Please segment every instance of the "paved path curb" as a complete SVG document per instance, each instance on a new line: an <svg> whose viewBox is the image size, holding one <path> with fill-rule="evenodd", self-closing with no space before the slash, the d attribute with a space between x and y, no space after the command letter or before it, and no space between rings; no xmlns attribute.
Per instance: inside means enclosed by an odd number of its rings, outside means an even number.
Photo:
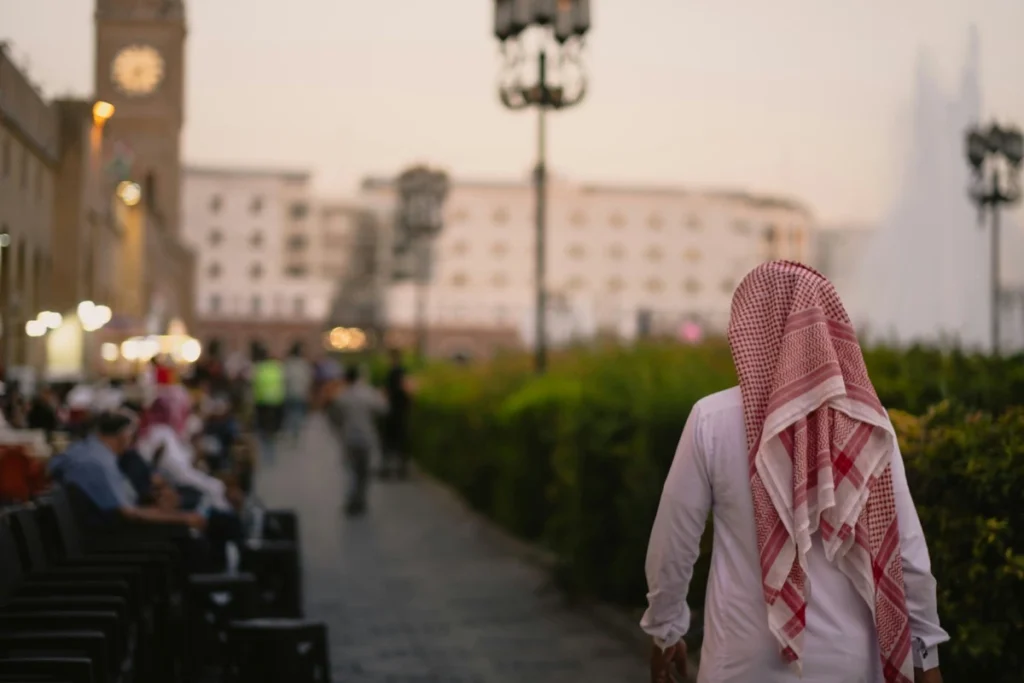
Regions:
<svg viewBox="0 0 1024 683"><path fill-rule="evenodd" d="M557 565L557 555L550 551L539 547L516 537L470 506L453 487L420 468L415 473L423 482L444 494L452 504L460 506L465 514L475 519L486 534L520 560L550 573ZM650 656L651 640L638 626L640 614L631 614L628 610L596 601L587 601L573 605L575 609L584 613L602 629L636 651L641 656L646 658ZM699 648L693 648L697 652L689 652L690 679L695 681L699 663Z"/></svg>

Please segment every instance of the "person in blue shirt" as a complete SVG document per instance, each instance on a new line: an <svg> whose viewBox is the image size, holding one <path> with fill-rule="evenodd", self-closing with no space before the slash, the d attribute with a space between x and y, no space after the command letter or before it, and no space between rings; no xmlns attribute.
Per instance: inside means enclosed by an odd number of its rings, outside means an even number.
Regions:
<svg viewBox="0 0 1024 683"><path fill-rule="evenodd" d="M94 423L94 432L86 438L72 444L65 453L54 458L49 465L50 475L59 482L76 487L89 498L99 512L109 517L117 516L134 521L163 524L180 524L196 529L204 529L207 523L206 517L200 514L139 506L136 493L118 468L118 459L129 449L136 421L124 413L114 412L99 414Z"/></svg>

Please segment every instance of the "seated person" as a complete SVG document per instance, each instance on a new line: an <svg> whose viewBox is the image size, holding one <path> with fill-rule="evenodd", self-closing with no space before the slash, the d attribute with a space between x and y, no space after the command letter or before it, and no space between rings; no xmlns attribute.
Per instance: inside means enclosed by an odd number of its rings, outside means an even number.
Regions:
<svg viewBox="0 0 1024 683"><path fill-rule="evenodd" d="M187 439L187 421L189 414L189 397L182 387L168 387L166 392L157 397L144 416L144 425L137 444L139 453L148 464L188 498L190 490L197 493L200 500L195 501L197 506L208 506L216 509L227 510L231 508L224 482L198 469L195 464L191 447Z"/></svg>
<svg viewBox="0 0 1024 683"><path fill-rule="evenodd" d="M185 525L194 529L204 529L208 523L206 517L199 514L139 505L137 494L118 468L118 461L128 449L136 423L129 415L121 413L103 413L94 420L94 432L86 438L72 444L65 453L52 459L48 468L54 479L76 487L84 493L107 519L94 521L106 521L118 517L128 520L149 523Z"/></svg>

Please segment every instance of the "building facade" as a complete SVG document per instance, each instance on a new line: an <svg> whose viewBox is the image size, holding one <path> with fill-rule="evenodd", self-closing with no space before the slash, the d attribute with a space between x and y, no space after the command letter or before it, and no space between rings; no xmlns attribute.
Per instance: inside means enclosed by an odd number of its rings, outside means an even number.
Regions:
<svg viewBox="0 0 1024 683"><path fill-rule="evenodd" d="M25 336L24 324L51 305L49 285L52 265L51 234L54 200L54 181L59 153L58 118L53 106L45 100L10 57L4 45L0 42L0 313L2 352L0 360L4 368L42 363L45 353L41 343Z"/></svg>
<svg viewBox="0 0 1024 683"><path fill-rule="evenodd" d="M319 344L333 294L348 257L344 223L333 208L315 206L310 193L310 179L308 173L277 170L191 167L184 171L182 191L183 237L198 255L194 296L201 336L220 339L229 349L246 350L250 341L260 340L279 354L293 342L301 339L309 346Z"/></svg>
<svg viewBox="0 0 1024 683"><path fill-rule="evenodd" d="M812 216L803 205L783 199L732 192L703 192L669 188L586 185L555 179L550 186L547 232L548 333L554 344L603 335L626 339L647 335L676 336L685 324L698 325L705 334L724 332L733 292L740 279L759 262L775 257L808 262L811 258ZM532 344L534 325L535 242L533 189L528 182L489 182L453 180L446 204L444 228L434 244L426 315L429 327L453 336L459 330L513 329L525 345ZM407 281L392 285L387 301L388 326L406 329L414 324L416 285ZM367 179L362 189L365 205L377 212L383 226L393 225L396 199L391 180ZM466 348L464 353L477 354L483 349Z"/></svg>

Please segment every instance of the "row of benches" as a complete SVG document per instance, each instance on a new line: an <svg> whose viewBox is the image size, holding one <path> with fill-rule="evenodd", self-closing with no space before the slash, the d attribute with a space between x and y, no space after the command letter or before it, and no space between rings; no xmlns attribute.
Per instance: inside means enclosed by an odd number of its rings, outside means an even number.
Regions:
<svg viewBox="0 0 1024 683"><path fill-rule="evenodd" d="M293 513L268 511L264 516L260 538L247 540L240 549L237 572L209 574L189 572L189 554L197 539L185 528L126 523L100 530L86 529L77 521L74 492L57 487L33 503L0 510L0 683L329 683L330 675L326 627L302 619L301 573L297 521Z"/></svg>

